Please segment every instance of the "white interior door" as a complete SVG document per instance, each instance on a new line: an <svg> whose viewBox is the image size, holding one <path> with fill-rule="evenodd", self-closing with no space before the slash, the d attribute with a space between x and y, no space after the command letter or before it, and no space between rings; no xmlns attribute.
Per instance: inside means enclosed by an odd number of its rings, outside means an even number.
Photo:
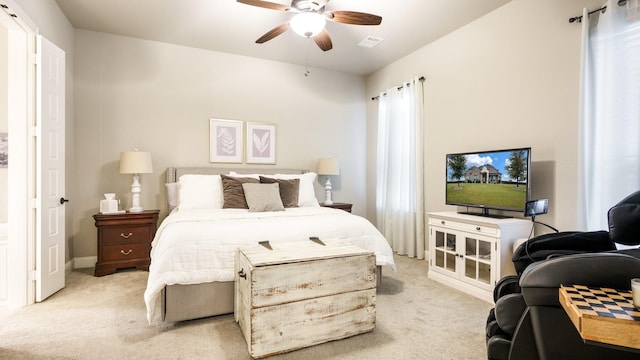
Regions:
<svg viewBox="0 0 640 360"><path fill-rule="evenodd" d="M65 189L65 52L42 36L38 36L37 43L38 64L37 69L37 115L36 138L37 163L36 210L36 301L42 301L65 286L65 281Z"/></svg>

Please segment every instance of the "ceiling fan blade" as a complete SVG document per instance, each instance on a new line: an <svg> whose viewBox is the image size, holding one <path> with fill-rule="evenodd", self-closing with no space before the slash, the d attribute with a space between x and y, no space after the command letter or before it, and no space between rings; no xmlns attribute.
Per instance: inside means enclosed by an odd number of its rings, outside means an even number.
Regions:
<svg viewBox="0 0 640 360"><path fill-rule="evenodd" d="M270 40L276 37L284 32L289 28L289 24L288 23L284 23L272 29L266 33L257 40L255 42L260 44Z"/></svg>
<svg viewBox="0 0 640 360"><path fill-rule="evenodd" d="M320 33L313 37L313 39L318 46L318 47L324 51L327 51L332 49L332 41L330 36L327 30L323 29Z"/></svg>
<svg viewBox="0 0 640 360"><path fill-rule="evenodd" d="M383 19L380 16L367 13L358 12L350 11L329 11L331 12L326 12L328 20L340 23L358 25L379 25Z"/></svg>
<svg viewBox="0 0 640 360"><path fill-rule="evenodd" d="M276 10L286 11L290 10L290 6L280 4L267 1L255 0L237 0L237 2L245 4L264 8Z"/></svg>

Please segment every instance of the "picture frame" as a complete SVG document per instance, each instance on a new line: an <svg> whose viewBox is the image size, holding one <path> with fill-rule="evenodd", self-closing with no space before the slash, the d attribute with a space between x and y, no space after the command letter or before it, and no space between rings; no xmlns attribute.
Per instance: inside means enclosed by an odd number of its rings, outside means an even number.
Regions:
<svg viewBox="0 0 640 360"><path fill-rule="evenodd" d="M215 163L242 163L243 159L243 121L222 119L210 118L210 162Z"/></svg>
<svg viewBox="0 0 640 360"><path fill-rule="evenodd" d="M276 126L272 124L247 122L246 129L246 164L276 164Z"/></svg>
<svg viewBox="0 0 640 360"><path fill-rule="evenodd" d="M0 168L7 168L8 166L8 133L4 132L3 132L1 133L0 134Z"/></svg>

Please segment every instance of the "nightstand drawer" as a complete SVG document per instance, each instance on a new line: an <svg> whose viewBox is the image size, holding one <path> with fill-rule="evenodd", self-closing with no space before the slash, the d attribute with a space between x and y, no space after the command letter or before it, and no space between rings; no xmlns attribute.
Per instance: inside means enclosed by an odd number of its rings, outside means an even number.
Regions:
<svg viewBox="0 0 640 360"><path fill-rule="evenodd" d="M110 214L95 214L94 217L97 230L97 260L94 273L95 276L102 276L116 272L119 268L130 268L134 267L141 270L148 270L150 263L150 245L155 235L157 228L159 210L146 210L138 213Z"/></svg>
<svg viewBox="0 0 640 360"><path fill-rule="evenodd" d="M150 231L149 226L136 227L128 226L126 227L111 227L102 229L103 245L128 244L147 242L148 244L150 241Z"/></svg>
<svg viewBox="0 0 640 360"><path fill-rule="evenodd" d="M103 261L117 261L134 259L147 258L149 257L150 249L150 243L135 243L133 244L128 244L116 245L104 246L102 249L102 253Z"/></svg>

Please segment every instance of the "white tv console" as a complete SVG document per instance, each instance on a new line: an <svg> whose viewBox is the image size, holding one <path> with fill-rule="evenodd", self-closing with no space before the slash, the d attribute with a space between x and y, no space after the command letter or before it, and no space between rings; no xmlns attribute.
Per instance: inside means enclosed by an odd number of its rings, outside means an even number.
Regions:
<svg viewBox="0 0 640 360"><path fill-rule="evenodd" d="M489 302L493 303L493 290L498 280L504 276L516 273L512 263L512 247L515 240L528 237L533 225L530 221L517 218L499 218L462 214L454 212L434 212L428 214L429 257L428 278L452 287Z"/></svg>

